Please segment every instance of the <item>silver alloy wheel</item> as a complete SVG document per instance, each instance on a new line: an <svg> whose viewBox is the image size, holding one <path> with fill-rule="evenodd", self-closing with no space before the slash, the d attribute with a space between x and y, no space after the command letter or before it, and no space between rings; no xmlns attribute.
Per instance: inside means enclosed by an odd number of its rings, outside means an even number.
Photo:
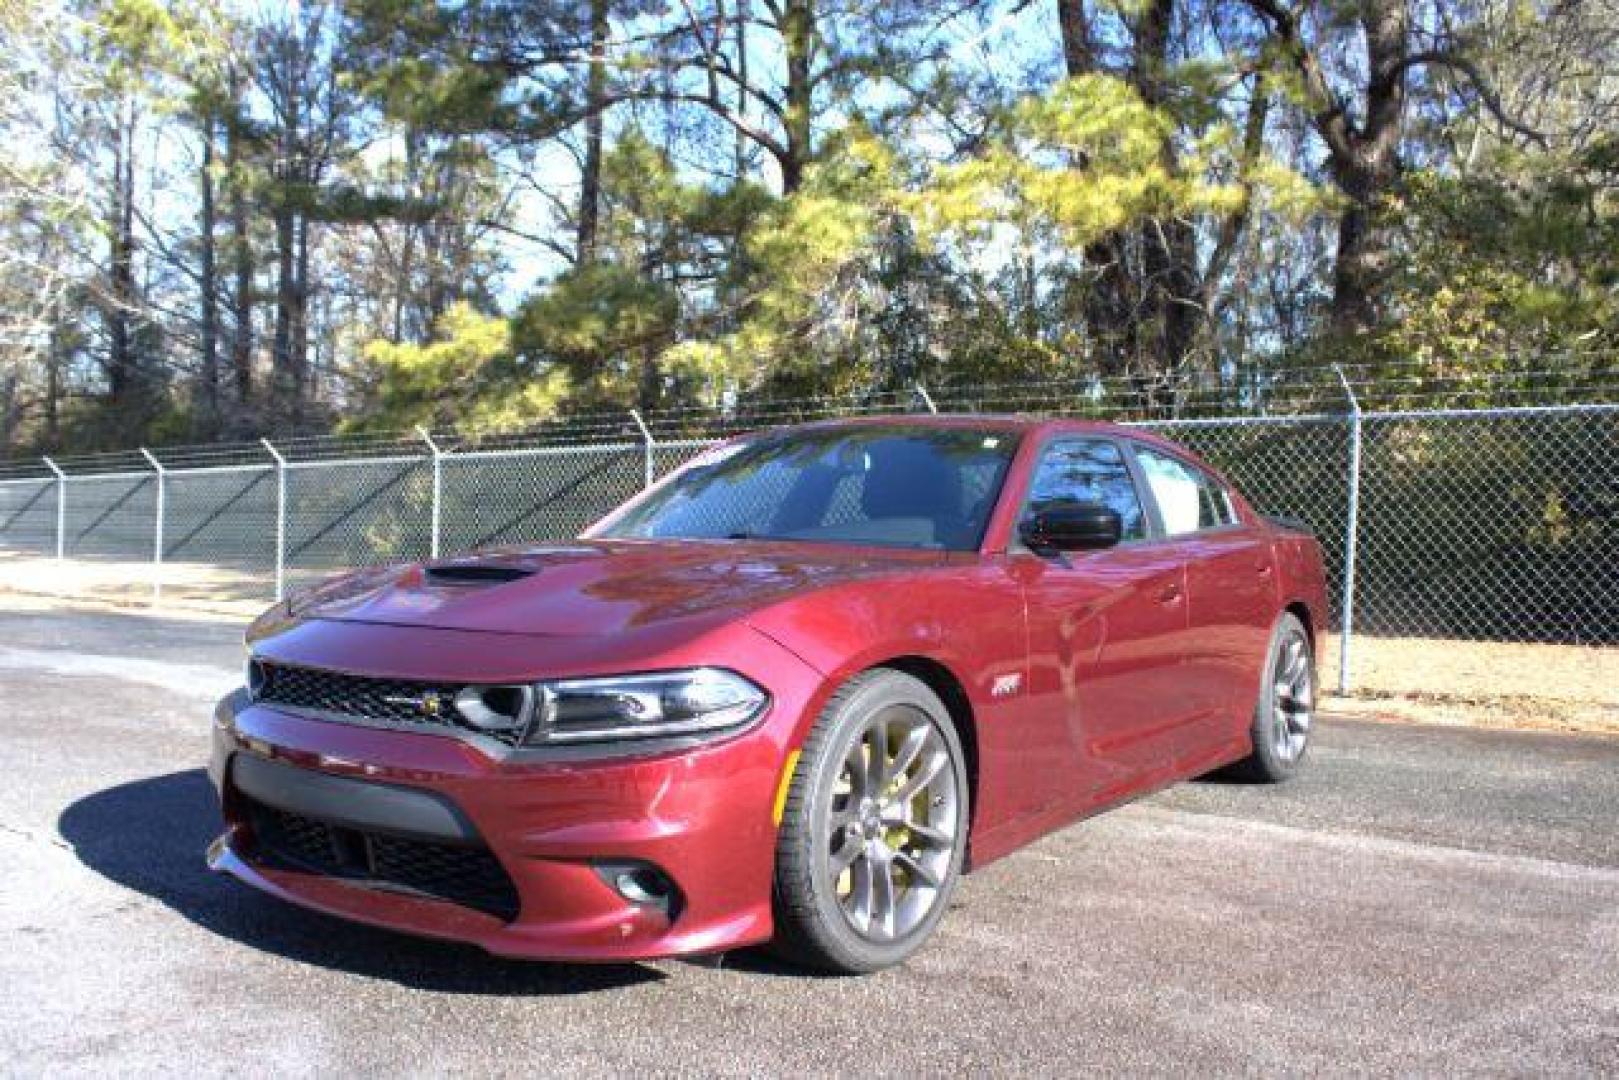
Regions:
<svg viewBox="0 0 1619 1080"><path fill-rule="evenodd" d="M959 797L957 775L944 740L927 713L910 706L890 706L872 715L847 750L833 793L825 870L840 907L850 926L866 940L886 942L903 937L923 921L935 905L950 869L958 837Z"/></svg>
<svg viewBox="0 0 1619 1080"><path fill-rule="evenodd" d="M1314 671L1308 642L1300 632L1289 633L1282 643L1273 675L1274 682L1273 697L1274 751L1282 761L1292 762L1302 754L1309 737L1315 700Z"/></svg>

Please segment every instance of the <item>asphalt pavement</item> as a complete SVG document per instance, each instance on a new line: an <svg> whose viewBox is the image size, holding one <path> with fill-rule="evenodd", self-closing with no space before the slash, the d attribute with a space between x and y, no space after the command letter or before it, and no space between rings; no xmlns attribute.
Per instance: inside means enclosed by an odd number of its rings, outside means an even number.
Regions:
<svg viewBox="0 0 1619 1080"><path fill-rule="evenodd" d="M124 614L9 610L0 596L0 987L0 1073L26 1075L75 1073L302 1074L748 1074L1367 1073L1616 1074L1619 1058L1619 740L1322 721L1306 775L1279 788L1200 780L1067 829L967 878L937 938L907 967L867 978L809 977L752 952L699 961L598 968L501 962L472 949L406 938L303 912L206 872L201 855L219 822L203 770L211 699L237 681L242 654L237 627Z"/></svg>

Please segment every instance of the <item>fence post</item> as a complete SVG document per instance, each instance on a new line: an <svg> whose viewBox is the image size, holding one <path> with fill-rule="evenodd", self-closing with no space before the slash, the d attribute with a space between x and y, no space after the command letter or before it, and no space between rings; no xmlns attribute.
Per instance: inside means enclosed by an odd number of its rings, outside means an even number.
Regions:
<svg viewBox="0 0 1619 1080"><path fill-rule="evenodd" d="M1348 399L1350 432L1344 576L1341 605L1342 609L1338 687L1339 694L1347 694L1350 682L1351 644L1354 624L1355 579L1357 562L1359 493L1362 441L1362 414L1354 392L1339 366L1333 365Z"/></svg>
<svg viewBox="0 0 1619 1080"><path fill-rule="evenodd" d="M285 552L286 534L286 459L266 438L261 438L261 443L275 463L276 475L275 561L274 566L275 600L279 603L284 597Z"/></svg>
<svg viewBox="0 0 1619 1080"><path fill-rule="evenodd" d="M653 436L638 410L632 409L629 412L644 441L644 487L650 487L654 484L656 471L655 460L655 441Z"/></svg>
<svg viewBox="0 0 1619 1080"><path fill-rule="evenodd" d="M938 410L935 403L927 389L922 383L918 382L915 387L916 392L923 402L931 414L937 414Z"/></svg>
<svg viewBox="0 0 1619 1080"><path fill-rule="evenodd" d="M139 451L156 472L156 489L152 589L152 602L155 607L161 601L164 534L164 521L166 513L166 469L158 459L145 447L140 447Z"/></svg>
<svg viewBox="0 0 1619 1080"><path fill-rule="evenodd" d="M442 453L440 448L426 428L419 425L416 430L428 447L432 457L432 474L430 524L430 557L436 559L440 556L441 534Z"/></svg>
<svg viewBox="0 0 1619 1080"><path fill-rule="evenodd" d="M56 558L58 562L65 561L65 536L67 481L67 474L48 456L43 456L42 460L55 476L57 481L56 532Z"/></svg>

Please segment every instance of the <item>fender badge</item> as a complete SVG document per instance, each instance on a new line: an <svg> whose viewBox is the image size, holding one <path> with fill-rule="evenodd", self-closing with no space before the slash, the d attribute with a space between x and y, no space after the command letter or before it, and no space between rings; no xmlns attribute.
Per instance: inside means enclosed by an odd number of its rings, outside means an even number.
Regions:
<svg viewBox="0 0 1619 1080"><path fill-rule="evenodd" d="M998 676L994 679L991 688L991 696L997 698L1007 697L1017 694L1021 688L1022 682L1022 673L1011 673Z"/></svg>

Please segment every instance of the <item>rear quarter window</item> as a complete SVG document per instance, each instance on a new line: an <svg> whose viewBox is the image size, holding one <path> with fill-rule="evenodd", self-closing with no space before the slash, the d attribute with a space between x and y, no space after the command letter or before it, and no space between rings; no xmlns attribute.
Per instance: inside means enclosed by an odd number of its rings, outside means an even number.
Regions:
<svg viewBox="0 0 1619 1080"><path fill-rule="evenodd" d="M1238 520L1230 494L1212 475L1173 456L1143 447L1136 447L1136 458L1161 515L1165 535L1177 536L1233 524Z"/></svg>

